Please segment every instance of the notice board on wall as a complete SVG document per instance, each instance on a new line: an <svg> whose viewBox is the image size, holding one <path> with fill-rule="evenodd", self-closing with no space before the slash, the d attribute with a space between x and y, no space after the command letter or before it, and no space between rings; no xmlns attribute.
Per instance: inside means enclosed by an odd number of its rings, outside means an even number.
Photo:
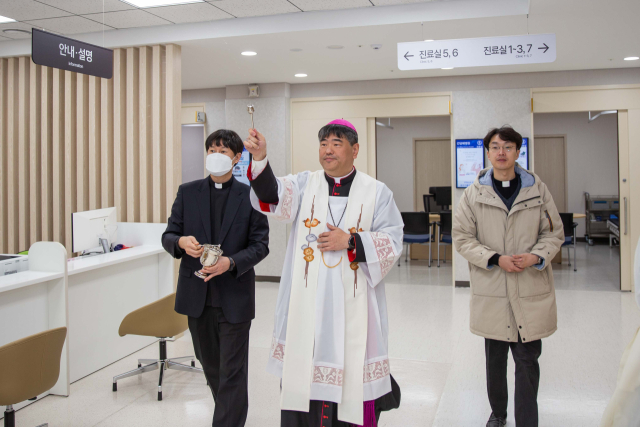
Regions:
<svg viewBox="0 0 640 427"><path fill-rule="evenodd" d="M466 188L473 183L481 170L484 169L485 161L484 148L482 139L456 139L456 188Z"/></svg>

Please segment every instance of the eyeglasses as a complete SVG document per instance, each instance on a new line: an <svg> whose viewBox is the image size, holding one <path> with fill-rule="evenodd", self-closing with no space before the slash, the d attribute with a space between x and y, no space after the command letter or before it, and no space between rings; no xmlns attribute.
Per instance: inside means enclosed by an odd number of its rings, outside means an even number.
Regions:
<svg viewBox="0 0 640 427"><path fill-rule="evenodd" d="M516 150L516 147L514 146L506 146L504 147L492 146L488 149L493 153L497 153L504 149L505 152L507 153L511 153L511 152Z"/></svg>

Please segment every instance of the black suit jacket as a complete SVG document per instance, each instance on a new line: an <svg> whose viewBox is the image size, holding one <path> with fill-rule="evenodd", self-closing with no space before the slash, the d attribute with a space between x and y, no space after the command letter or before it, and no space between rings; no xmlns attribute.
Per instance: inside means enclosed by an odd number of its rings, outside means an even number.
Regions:
<svg viewBox="0 0 640 427"><path fill-rule="evenodd" d="M235 270L216 277L215 286L219 286L223 312L227 320L233 324L248 321L255 317L255 275L254 266L268 255L268 240L269 228L266 216L252 208L249 197L250 187L232 178L232 182L220 231L223 256L232 257L236 264ZM207 178L183 184L179 188L174 202L166 231L162 234L162 243L167 252L177 259L182 259L180 265L175 308L178 313L197 318L202 314L206 301L208 283L193 274L202 268L201 261L188 255L177 245L181 236L193 236L201 243L212 243L209 176Z"/></svg>

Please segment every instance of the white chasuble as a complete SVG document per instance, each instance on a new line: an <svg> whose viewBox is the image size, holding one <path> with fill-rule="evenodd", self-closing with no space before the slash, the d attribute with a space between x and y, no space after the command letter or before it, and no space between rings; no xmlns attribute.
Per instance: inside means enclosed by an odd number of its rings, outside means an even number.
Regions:
<svg viewBox="0 0 640 427"><path fill-rule="evenodd" d="M383 184L358 171L351 185L349 197L330 197L328 185L323 171L278 177L279 201L266 212L252 190L252 206L275 219L292 224L276 309L273 341L267 370L282 378L281 409L308 412L310 399L338 402L338 417L341 421L363 425L363 401L373 400L391 391L388 351L388 332L386 303L383 279L401 254L403 222L390 190ZM355 249L366 253L367 262L350 264L347 250L322 253L317 249L317 237L328 230L327 223L337 226L347 232L354 227L358 230L364 247Z"/></svg>

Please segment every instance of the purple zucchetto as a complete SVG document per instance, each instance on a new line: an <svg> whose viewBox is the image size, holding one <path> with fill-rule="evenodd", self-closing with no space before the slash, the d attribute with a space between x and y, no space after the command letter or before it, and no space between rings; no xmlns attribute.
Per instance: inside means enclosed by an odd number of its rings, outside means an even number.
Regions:
<svg viewBox="0 0 640 427"><path fill-rule="evenodd" d="M330 125L340 125L348 127L353 130L357 135L357 131L355 127L355 126L348 121L343 119L336 119L327 124Z"/></svg>

